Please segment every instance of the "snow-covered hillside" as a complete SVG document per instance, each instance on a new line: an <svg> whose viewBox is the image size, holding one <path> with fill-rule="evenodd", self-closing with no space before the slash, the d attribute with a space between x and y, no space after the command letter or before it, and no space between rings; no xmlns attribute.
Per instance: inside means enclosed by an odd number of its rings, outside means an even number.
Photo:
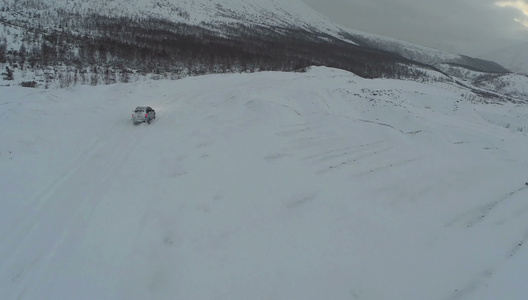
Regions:
<svg viewBox="0 0 528 300"><path fill-rule="evenodd" d="M336 38L349 44L357 44L363 47L386 51L422 64L433 65L441 63L454 63L487 72L503 72L508 71L494 62L479 60L390 38L357 31L337 25L312 9L301 0L116 0L95 1L75 0L27 0L23 1L9 0L0 0L0 42L5 39L5 48L14 53L19 52L21 44L25 44L27 50L35 52L43 45L39 35L45 32L50 33L65 32L76 35L77 39L84 35L99 37L106 36L109 32L104 26L109 24L109 19L93 22L94 15L122 21L118 26L126 33L126 23L141 24L147 20L168 21L176 27L183 24L205 28L221 36L243 35L248 33L237 31L240 26L268 30L267 34L260 32L256 35L278 34L294 30L300 30L304 33L312 34L311 41L317 37L329 37ZM163 34L168 29L158 24L153 25L148 23L144 26L150 30L156 28ZM137 39L121 41L126 44L135 44ZM57 52L76 47L70 44ZM28 32L17 33L24 27ZM80 50L76 50L68 56L73 56ZM23 35L26 41L21 41ZM109 31L111 35L118 35Z"/></svg>
<svg viewBox="0 0 528 300"><path fill-rule="evenodd" d="M61 13L76 13L82 18L93 14L111 17L129 17L143 19L151 17L168 20L178 23L197 25L225 23L242 23L277 27L275 26L294 27L309 29L316 28L320 31L335 32L339 27L307 6L302 0L204 0L143 0L95 1L73 0L26 0L23 4L15 0L1 0L0 4L10 10L5 9L0 13L0 17L6 20L16 19L31 22L24 15L28 12L36 12L40 15L56 15L55 20L48 20L61 24Z"/></svg>
<svg viewBox="0 0 528 300"><path fill-rule="evenodd" d="M528 75L526 75L515 73L488 73L476 71L450 64L441 64L436 67L445 74L447 74L453 78L461 79L460 83L464 85L470 86L475 90L481 90L484 94L493 95L493 98L499 98L505 101L509 101L515 103L528 103Z"/></svg>
<svg viewBox="0 0 528 300"><path fill-rule="evenodd" d="M70 89L46 90L3 87L0 94L0 295L2 299L477 299L527 299L528 223L527 124L527 106L477 104L463 101L459 87L445 84L429 85L397 80L367 80L336 69L314 68L306 73L265 73L203 76L173 81L149 81L93 87L81 86ZM136 105L152 105L159 117L151 124L132 125L130 115Z"/></svg>

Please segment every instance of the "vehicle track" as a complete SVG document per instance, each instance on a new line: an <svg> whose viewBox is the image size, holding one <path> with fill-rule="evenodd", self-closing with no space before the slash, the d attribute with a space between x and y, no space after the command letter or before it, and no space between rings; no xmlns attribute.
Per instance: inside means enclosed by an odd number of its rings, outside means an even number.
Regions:
<svg viewBox="0 0 528 300"><path fill-rule="evenodd" d="M502 197L479 206L456 217L448 223L447 222L446 226L451 226L455 224L460 223L464 224L468 229L482 222L487 219L490 215L494 213L498 206L504 203L523 191L528 190L528 186L523 186L513 191L506 193Z"/></svg>
<svg viewBox="0 0 528 300"><path fill-rule="evenodd" d="M51 286L51 282L55 277L45 273L49 269L61 269L50 266L58 264L62 265L66 264L78 241L82 240L83 233L90 220L94 210L102 199L98 192L110 188L111 180L125 165L136 148L142 146L141 135L137 133L137 128L126 122L118 122L113 125L110 130L95 138L86 146L85 150L75 157L65 170L46 187L36 192L28 207L29 212L14 223L13 228L4 235L0 241L0 254L4 259L0 264L0 279L9 283L11 294L5 295L9 298L16 298L24 293L23 287L31 287L35 289L42 289L46 286ZM48 282L49 284L35 287L34 282ZM38 278L44 276L48 278Z"/></svg>

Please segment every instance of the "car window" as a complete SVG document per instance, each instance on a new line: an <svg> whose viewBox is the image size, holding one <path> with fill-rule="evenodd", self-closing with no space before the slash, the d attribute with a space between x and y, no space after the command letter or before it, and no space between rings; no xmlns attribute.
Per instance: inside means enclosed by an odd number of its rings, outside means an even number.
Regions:
<svg viewBox="0 0 528 300"><path fill-rule="evenodd" d="M142 109L138 109L134 111L137 113L141 113L145 111Z"/></svg>

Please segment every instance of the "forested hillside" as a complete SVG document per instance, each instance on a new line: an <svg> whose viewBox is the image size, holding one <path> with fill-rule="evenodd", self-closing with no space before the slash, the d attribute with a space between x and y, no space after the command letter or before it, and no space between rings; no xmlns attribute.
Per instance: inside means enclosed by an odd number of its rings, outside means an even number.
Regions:
<svg viewBox="0 0 528 300"><path fill-rule="evenodd" d="M213 73L265 71L263 70L297 71L311 65L324 65L348 70L366 78L385 77L418 77L424 75L414 67L417 63L391 53L353 44L325 33L309 31L301 28L235 23L211 23L204 26L172 21L151 16L142 17L122 16L118 17L92 13L88 14L73 13L65 9L51 10L38 1L25 1L24 5L8 6L4 2L0 16L2 24L0 31L0 62L12 68L47 70L40 80L60 80L62 87L78 83L95 85L100 83L127 82L132 73L151 73L166 77L177 78L184 76ZM186 17L184 12L178 11L182 18Z"/></svg>
<svg viewBox="0 0 528 300"><path fill-rule="evenodd" d="M302 71L308 66L328 66L350 71L365 78L411 78L421 80L446 79L437 69L439 63L452 63L486 72L508 72L497 64L421 47L407 43L357 32L347 32L310 11L298 1L239 0L235 1L157 1L153 0L133 1L97 1L0 0L0 66L3 71L2 79L9 80L17 77L26 86L55 84L64 87L79 84L96 85L130 81L145 74L158 78L179 78L187 76L216 73L269 71Z"/></svg>

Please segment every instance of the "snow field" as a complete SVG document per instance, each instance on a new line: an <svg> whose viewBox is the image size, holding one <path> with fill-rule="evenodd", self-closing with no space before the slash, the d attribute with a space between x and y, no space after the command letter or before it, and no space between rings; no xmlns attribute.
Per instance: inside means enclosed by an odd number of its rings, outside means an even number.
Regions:
<svg viewBox="0 0 528 300"><path fill-rule="evenodd" d="M458 87L391 80L366 80L346 72L325 68L312 68L309 72L214 75L171 81L145 81L128 84L55 90L4 88L0 96L0 272L0 289L3 299L434 299L526 299L528 291L524 283L528 233L526 133L503 126L511 120L526 125L526 106L473 104L463 101ZM149 105L156 109L157 119L151 124L132 125L130 114L137 105Z"/></svg>

